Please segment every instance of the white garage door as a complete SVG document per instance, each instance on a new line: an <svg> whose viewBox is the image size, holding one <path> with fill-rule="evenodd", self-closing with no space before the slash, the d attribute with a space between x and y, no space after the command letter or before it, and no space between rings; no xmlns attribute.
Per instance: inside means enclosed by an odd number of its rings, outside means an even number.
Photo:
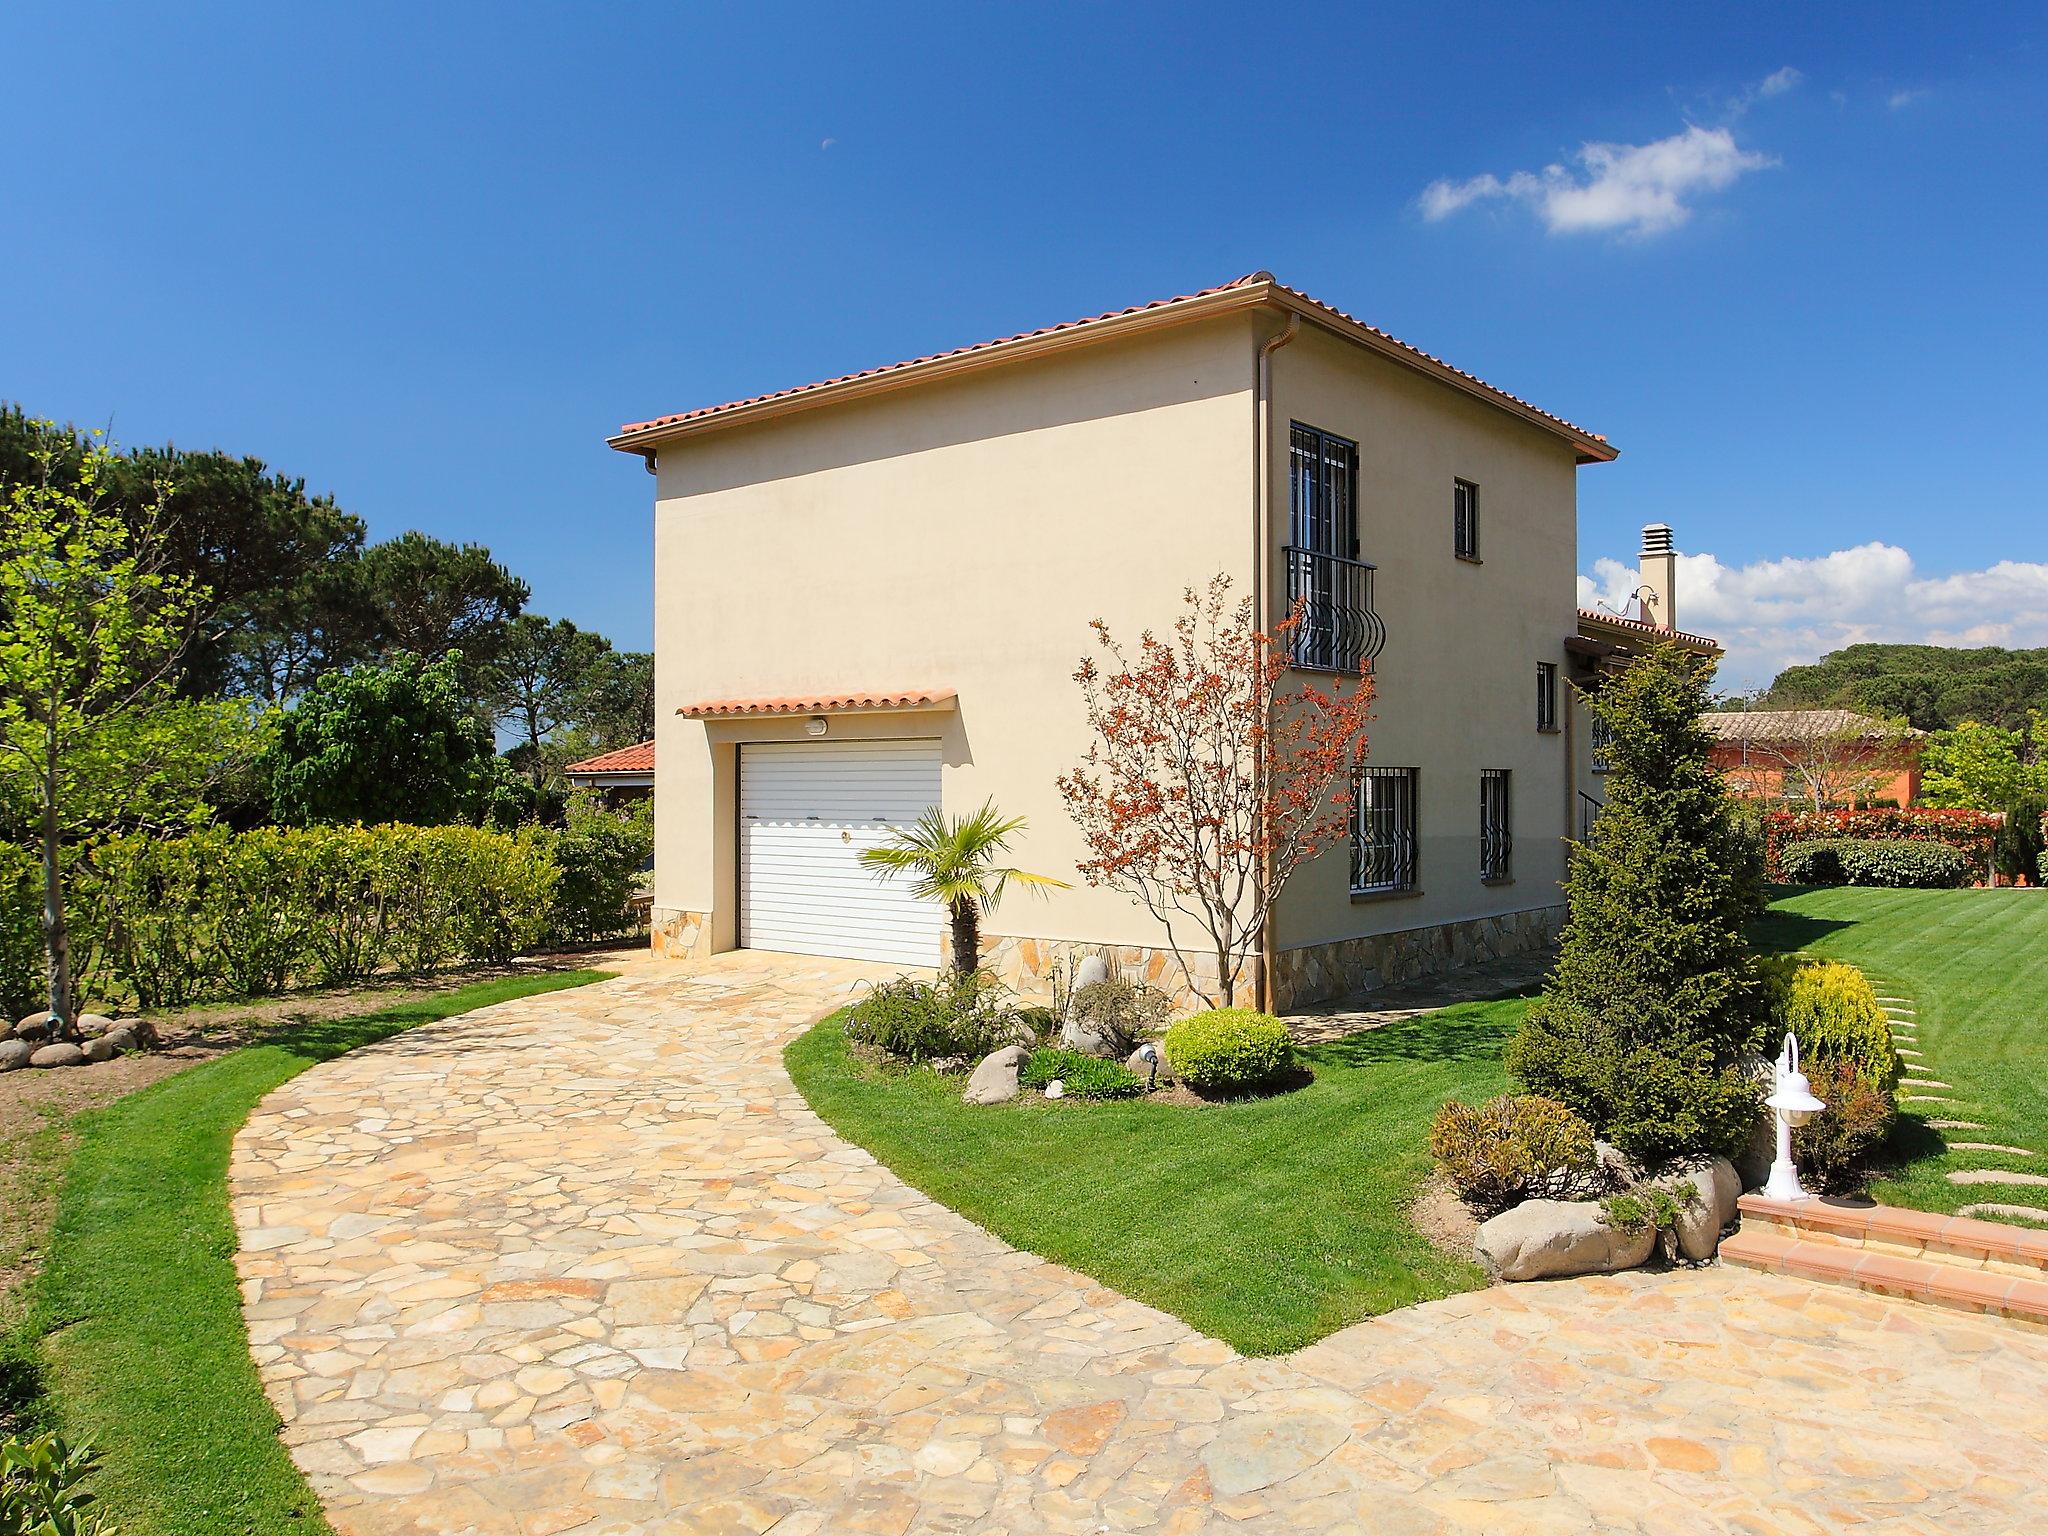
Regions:
<svg viewBox="0 0 2048 1536"><path fill-rule="evenodd" d="M938 963L945 914L938 904L912 898L907 878L879 879L857 859L860 851L882 842L890 825L904 827L941 798L941 759L936 740L747 744L740 747L740 942L743 947L927 966Z"/></svg>

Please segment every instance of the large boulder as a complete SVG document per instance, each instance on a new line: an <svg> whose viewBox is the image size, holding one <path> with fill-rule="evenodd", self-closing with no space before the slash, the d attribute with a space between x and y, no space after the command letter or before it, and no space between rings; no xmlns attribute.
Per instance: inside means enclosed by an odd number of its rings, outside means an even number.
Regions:
<svg viewBox="0 0 2048 1536"><path fill-rule="evenodd" d="M106 1034L113 1026L115 1021L107 1016L91 1013L80 1013L77 1018L76 1026L79 1037L83 1040L94 1040Z"/></svg>
<svg viewBox="0 0 2048 1536"><path fill-rule="evenodd" d="M1104 1021L1080 1017L1071 1012L1060 1030L1059 1043L1062 1048L1109 1061L1122 1061L1133 1048L1134 1042L1121 1031Z"/></svg>
<svg viewBox="0 0 2048 1536"><path fill-rule="evenodd" d="M1699 1263L1714 1257L1722 1233L1734 1219L1742 1185L1735 1166L1728 1159L1716 1158L1690 1165L1668 1168L1640 1187L1662 1189L1674 1195L1688 1182L1694 1187L1694 1199L1681 1203L1681 1211L1670 1238L1676 1257Z"/></svg>
<svg viewBox="0 0 2048 1536"><path fill-rule="evenodd" d="M14 1037L38 1046L52 1039L56 1016L47 1010L25 1016L15 1024Z"/></svg>
<svg viewBox="0 0 2048 1536"><path fill-rule="evenodd" d="M1474 1246L1481 1263L1503 1280L1517 1281L1615 1271L1639 1266L1650 1257L1658 1235L1648 1224L1634 1231L1607 1225L1598 1201L1530 1200L1488 1220L1479 1227Z"/></svg>
<svg viewBox="0 0 2048 1536"><path fill-rule="evenodd" d="M54 1068L74 1066L84 1064L87 1058L83 1049L78 1045L70 1043L45 1044L34 1051L30 1058L30 1065L37 1068Z"/></svg>
<svg viewBox="0 0 2048 1536"><path fill-rule="evenodd" d="M157 1049L162 1043L153 1025L146 1020L138 1017L129 1016L115 1020L113 1026L116 1031L125 1029L133 1040L133 1045L127 1048L152 1050Z"/></svg>
<svg viewBox="0 0 2048 1536"><path fill-rule="evenodd" d="M27 1042L15 1039L0 1041L0 1073L28 1067L34 1048Z"/></svg>
<svg viewBox="0 0 2048 1536"><path fill-rule="evenodd" d="M138 1041L132 1028L127 1023L117 1023L100 1039L112 1046L119 1054L133 1051L138 1048Z"/></svg>
<svg viewBox="0 0 2048 1536"><path fill-rule="evenodd" d="M98 1063L110 1060L121 1054L122 1049L116 1037L110 1034L105 1034L85 1041L81 1047L86 1061L90 1063Z"/></svg>
<svg viewBox="0 0 2048 1536"><path fill-rule="evenodd" d="M1110 972L1108 962L1100 955L1090 954L1077 961L1071 980L1071 991L1077 992L1090 985L1108 979Z"/></svg>
<svg viewBox="0 0 2048 1536"><path fill-rule="evenodd" d="M1006 1102L1017 1097L1020 1091L1020 1074L1030 1053L1022 1046L1013 1044L1002 1047L990 1053L975 1068L963 1093L963 1101L969 1104L984 1105Z"/></svg>

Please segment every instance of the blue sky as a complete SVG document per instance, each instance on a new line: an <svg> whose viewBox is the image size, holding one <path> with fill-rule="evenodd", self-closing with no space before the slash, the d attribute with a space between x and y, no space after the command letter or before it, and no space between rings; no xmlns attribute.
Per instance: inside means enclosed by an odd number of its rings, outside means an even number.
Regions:
<svg viewBox="0 0 2048 1536"><path fill-rule="evenodd" d="M1632 559L1640 523L1669 520L1689 553L1680 621L1730 637L1738 682L1856 637L2047 643L2048 19L2040 6L1676 7L1466 7L1368 8L562 5L63 6L15 0L0 17L7 232L0 240L0 395L121 437L252 452L334 494L382 537L410 527L487 543L534 585L536 606L643 646L649 636L649 480L601 440L617 424L1207 285L1258 267L1615 439L1623 459L1581 473L1580 563L1592 591L1627 586L1599 557Z"/></svg>

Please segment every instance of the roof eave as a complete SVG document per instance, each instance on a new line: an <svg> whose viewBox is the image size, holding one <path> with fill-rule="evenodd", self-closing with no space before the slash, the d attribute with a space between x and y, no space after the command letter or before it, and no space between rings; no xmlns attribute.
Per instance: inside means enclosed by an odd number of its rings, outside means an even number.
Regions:
<svg viewBox="0 0 2048 1536"><path fill-rule="evenodd" d="M869 376L857 376L713 410L696 417L624 430L607 438L608 446L649 459L660 446L701 434L768 420L826 405L868 398L962 373L1066 351L1238 311L1264 307L1299 316L1422 376L1435 380L1573 445L1579 465L1618 459L1619 448L1411 348L1276 281L1268 280L1237 284L1161 304L912 363Z"/></svg>

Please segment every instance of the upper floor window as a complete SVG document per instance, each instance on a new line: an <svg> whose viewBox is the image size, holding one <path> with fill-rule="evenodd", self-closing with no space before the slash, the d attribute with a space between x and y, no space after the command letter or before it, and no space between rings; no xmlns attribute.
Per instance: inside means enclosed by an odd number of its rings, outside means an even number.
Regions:
<svg viewBox="0 0 2048 1536"><path fill-rule="evenodd" d="M1413 768L1371 767L1360 770L1355 779L1351 831L1351 890L1356 894L1412 890L1417 877L1417 770Z"/></svg>
<svg viewBox="0 0 2048 1536"><path fill-rule="evenodd" d="M1355 558L1357 553L1355 494L1357 475L1357 443L1295 421L1291 433L1291 543L1298 548L1329 556Z"/></svg>
<svg viewBox="0 0 2048 1536"><path fill-rule="evenodd" d="M1378 654L1386 634L1373 604L1373 566L1357 559L1357 444L1297 421L1292 424L1290 467L1291 517L1286 557L1288 612L1299 615L1292 642L1292 659L1297 666L1324 671L1358 673Z"/></svg>
<svg viewBox="0 0 2048 1536"><path fill-rule="evenodd" d="M1480 529L1479 488L1475 483L1461 479L1454 479L1454 547L1456 556L1461 559L1476 561L1480 559Z"/></svg>
<svg viewBox="0 0 2048 1536"><path fill-rule="evenodd" d="M1511 825L1510 770L1486 769L1481 776L1480 834L1482 879L1489 882L1507 881L1511 877L1512 832Z"/></svg>
<svg viewBox="0 0 2048 1536"><path fill-rule="evenodd" d="M1539 663L1537 669L1536 723L1538 731L1553 732L1558 729L1558 666L1553 663Z"/></svg>

